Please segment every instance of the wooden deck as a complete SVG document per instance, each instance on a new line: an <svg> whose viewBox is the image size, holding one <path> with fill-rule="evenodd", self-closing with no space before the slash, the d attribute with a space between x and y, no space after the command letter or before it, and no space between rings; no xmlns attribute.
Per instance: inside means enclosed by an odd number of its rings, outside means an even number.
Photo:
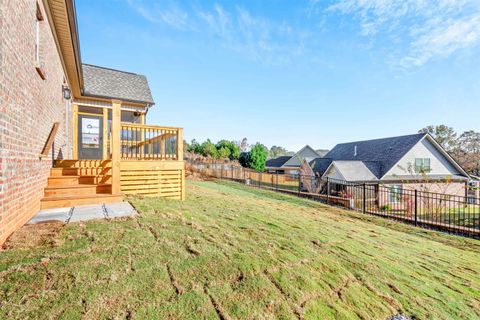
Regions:
<svg viewBox="0 0 480 320"><path fill-rule="evenodd" d="M41 201L41 208L65 207L86 204L110 203L123 200L124 195L135 195L171 198L181 200L185 200L185 165L183 159L183 129L180 128L121 122L121 112L122 102L117 100L111 100L112 117L110 130L106 130L108 126L106 107L103 111L103 160L78 160L78 130L77 115L78 106L74 106L74 123L73 127L74 147L74 160L56 160L51 171L47 186L44 190L44 197Z"/></svg>
<svg viewBox="0 0 480 320"><path fill-rule="evenodd" d="M155 196L185 200L185 166L183 161L157 160L158 161L126 160L122 160L120 164L120 178L121 192L126 195L135 194L145 196Z"/></svg>

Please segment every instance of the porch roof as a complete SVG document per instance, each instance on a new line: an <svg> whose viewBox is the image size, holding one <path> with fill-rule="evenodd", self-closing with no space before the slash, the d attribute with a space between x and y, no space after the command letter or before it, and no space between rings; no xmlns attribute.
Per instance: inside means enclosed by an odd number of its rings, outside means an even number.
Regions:
<svg viewBox="0 0 480 320"><path fill-rule="evenodd" d="M112 98L126 101L143 103L149 105L153 105L154 103L148 83L147 78L143 75L96 66L88 64L82 64L84 87L83 95L87 96L105 98Z"/></svg>

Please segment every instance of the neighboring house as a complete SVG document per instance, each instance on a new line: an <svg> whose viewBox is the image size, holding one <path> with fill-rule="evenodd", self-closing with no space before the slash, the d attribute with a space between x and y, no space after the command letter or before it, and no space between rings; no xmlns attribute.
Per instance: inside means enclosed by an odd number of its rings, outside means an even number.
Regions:
<svg viewBox="0 0 480 320"><path fill-rule="evenodd" d="M147 112L154 103L146 77L142 75L85 64L81 60L74 0L17 0L0 2L0 125L0 245L14 231L25 223L40 209L120 201L124 194L152 195L183 199L185 195L182 128L145 125Z"/></svg>
<svg viewBox="0 0 480 320"><path fill-rule="evenodd" d="M470 178L463 168L428 134L421 133L411 135L338 144L322 158L314 159L310 163L317 175L325 178L350 182L375 184L387 186L396 193L400 193L404 189L414 189L432 192L447 193L462 196L466 195L466 185Z"/></svg>
<svg viewBox="0 0 480 320"><path fill-rule="evenodd" d="M303 161L305 160L309 162L317 158L321 158L321 155L312 148L307 145L291 156L283 156L272 159L266 161L266 171L272 173L286 173L297 174L300 168Z"/></svg>
<svg viewBox="0 0 480 320"><path fill-rule="evenodd" d="M476 176L470 175L471 179L468 183L469 188L468 191L468 202L472 204L480 204L480 177Z"/></svg>

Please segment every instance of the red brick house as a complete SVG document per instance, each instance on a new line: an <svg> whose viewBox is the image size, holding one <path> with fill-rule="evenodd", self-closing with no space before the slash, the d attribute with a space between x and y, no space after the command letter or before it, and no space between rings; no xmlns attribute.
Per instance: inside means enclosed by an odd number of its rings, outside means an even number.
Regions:
<svg viewBox="0 0 480 320"><path fill-rule="evenodd" d="M121 200L124 194L139 194L183 199L185 195L182 128L145 125L148 109L154 105L146 77L132 73L95 66L82 64L76 20L74 0L17 0L12 1L0 1L0 245L4 242L11 233L23 225L41 208L64 207L84 204L112 202Z"/></svg>

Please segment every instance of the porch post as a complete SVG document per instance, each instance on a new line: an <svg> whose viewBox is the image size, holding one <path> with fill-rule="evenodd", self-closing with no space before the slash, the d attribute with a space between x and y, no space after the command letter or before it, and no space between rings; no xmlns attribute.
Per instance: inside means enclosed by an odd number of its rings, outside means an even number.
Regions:
<svg viewBox="0 0 480 320"><path fill-rule="evenodd" d="M112 148L111 152L112 154L112 194L120 194L121 190L120 189L120 145L121 127L120 129L121 121L121 101L117 100L112 100L112 121L111 125L112 133L112 144L111 142Z"/></svg>
<svg viewBox="0 0 480 320"><path fill-rule="evenodd" d="M105 160L109 159L108 148L108 140L109 136L108 125L108 110L107 108L103 108L103 141L102 139L103 145L102 144L103 150L103 160Z"/></svg>
<svg viewBox="0 0 480 320"><path fill-rule="evenodd" d="M72 152L72 159L78 160L78 142L79 136L78 138L79 133L78 128L78 104L74 103L72 105L72 118L73 116L72 123Z"/></svg>
<svg viewBox="0 0 480 320"><path fill-rule="evenodd" d="M178 128L177 135L177 160L179 161L183 161L183 151L184 153L183 147L184 149L183 140L183 128Z"/></svg>

